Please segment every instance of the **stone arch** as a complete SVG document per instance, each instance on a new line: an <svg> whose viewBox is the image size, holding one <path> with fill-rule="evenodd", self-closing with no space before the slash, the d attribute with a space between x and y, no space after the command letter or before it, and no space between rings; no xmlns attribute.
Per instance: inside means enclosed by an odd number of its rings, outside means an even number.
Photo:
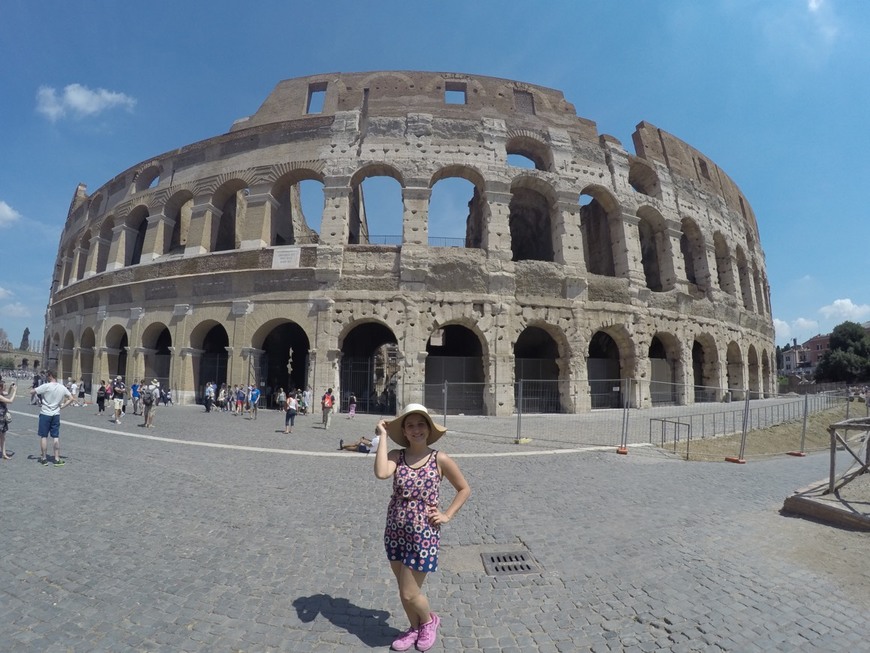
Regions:
<svg viewBox="0 0 870 653"><path fill-rule="evenodd" d="M350 394L355 394L357 401L357 412L377 412L383 414L394 414L397 408L398 380L400 369L400 354L396 335L387 324L377 319L369 318L353 321L345 326L338 340L341 351L341 361L339 386L341 390L340 403L343 410L347 407Z"/></svg>
<svg viewBox="0 0 870 653"><path fill-rule="evenodd" d="M90 253L91 243L91 232L87 230L80 237L78 245L78 264L75 273L75 279L80 280L84 279L87 269L87 261Z"/></svg>
<svg viewBox="0 0 870 653"><path fill-rule="evenodd" d="M62 268L61 285L65 286L69 285L72 275L73 269L73 265L75 258L76 243L73 240L65 249L63 259L64 263Z"/></svg>
<svg viewBox="0 0 870 653"><path fill-rule="evenodd" d="M680 391L682 387L680 380L682 379L681 346L680 342L673 334L659 331L652 337L648 350L648 357L650 368L650 398L652 405L675 405L681 403Z"/></svg>
<svg viewBox="0 0 870 653"><path fill-rule="evenodd" d="M766 311L765 312L764 294L762 286L761 279L757 266L753 263L752 268L752 275L753 285L755 292L755 305L758 315L765 315Z"/></svg>
<svg viewBox="0 0 870 653"><path fill-rule="evenodd" d="M622 379L630 378L634 371L634 346L628 334L623 327L611 326L597 329L590 338L587 355L587 376L590 388L591 408L613 408L622 407L626 398Z"/></svg>
<svg viewBox="0 0 870 653"><path fill-rule="evenodd" d="M172 224L171 229L164 230L164 254L182 254L188 241L194 198L193 193L187 189L177 191L171 196L162 208L162 213Z"/></svg>
<svg viewBox="0 0 870 653"><path fill-rule="evenodd" d="M75 337L72 331L68 330L64 336L61 360L61 367L63 371L63 377L58 377L58 380L62 382L70 380L73 370L73 365L75 342Z"/></svg>
<svg viewBox="0 0 870 653"><path fill-rule="evenodd" d="M727 386L728 390L731 394L732 399L741 400L744 398L744 366L743 355L740 346L733 340L728 343L726 351L726 368Z"/></svg>
<svg viewBox="0 0 870 653"><path fill-rule="evenodd" d="M107 332L105 338L105 345L107 349L107 368L111 379L117 376L126 377L127 362L128 358L129 337L126 329L121 325L115 323Z"/></svg>
<svg viewBox="0 0 870 653"><path fill-rule="evenodd" d="M659 292L670 289L674 286L663 268L667 265L667 260L670 255L667 233L664 219L659 212L649 207L640 207L637 212L639 218L638 231L642 263L647 287L654 292Z"/></svg>
<svg viewBox="0 0 870 653"><path fill-rule="evenodd" d="M467 203L468 212L465 218L465 230L464 247L469 248L478 248L482 246L485 227L489 220L490 212L485 192L485 179L478 169L471 166L459 164L454 164L441 167L430 178L429 186L431 190L428 219L429 223L429 245L438 246L441 232L453 234L453 228L449 225L439 225L437 211L435 207L440 198L438 192L445 184L439 186L439 182L463 180L472 186L472 194ZM456 196L461 192L454 183L447 191L448 195Z"/></svg>
<svg viewBox="0 0 870 653"><path fill-rule="evenodd" d="M515 402L518 411L524 413L556 413L567 412L561 397L560 387L565 380L567 369L560 363L567 358L565 354L564 337L556 338L550 333L552 327L543 323L535 323L527 326L515 339L513 351L514 360Z"/></svg>
<svg viewBox="0 0 870 653"><path fill-rule="evenodd" d="M750 277L747 260L743 250L738 244L735 250L735 256L743 306L748 311L753 311L752 297L752 293Z"/></svg>
<svg viewBox="0 0 870 653"><path fill-rule="evenodd" d="M297 167L283 174L275 180L269 192L277 203L271 213L270 244L274 246L317 243L319 239L317 229L313 228L303 209L303 183L308 182L319 184L321 212L326 197L323 192L324 176L321 171L304 167Z"/></svg>
<svg viewBox="0 0 870 653"><path fill-rule="evenodd" d="M133 193L141 192L159 184L159 179L162 172L162 167L157 163L151 163L143 168L135 174L133 182Z"/></svg>
<svg viewBox="0 0 870 653"><path fill-rule="evenodd" d="M209 251L214 252L227 251L238 249L240 245L240 237L238 225L244 221L247 206L246 199L248 192L248 183L241 179L235 178L227 181L217 188L212 197L212 205L218 209L219 213L216 217L212 235L212 241Z"/></svg>
<svg viewBox="0 0 870 653"><path fill-rule="evenodd" d="M771 358L766 349L762 349L761 356L761 389L765 398L769 396L775 392L775 388L771 374Z"/></svg>
<svg viewBox="0 0 870 653"><path fill-rule="evenodd" d="M96 338L94 330L90 327L85 327L82 332L80 339L80 376L83 380L86 388L86 392L90 393L95 381L94 377L94 366L96 342Z"/></svg>
<svg viewBox="0 0 870 653"><path fill-rule="evenodd" d="M614 237L614 226L621 218L621 211L618 201L606 188L596 185L590 185L583 189L580 198L580 215L584 254L589 274L608 276L616 276L615 268L614 243L619 239Z"/></svg>
<svg viewBox="0 0 870 653"><path fill-rule="evenodd" d="M362 79L358 86L362 88L369 98L376 99L384 92L389 95L393 95L390 91L394 92L414 88L416 84L411 77L400 72L376 72Z"/></svg>
<svg viewBox="0 0 870 653"><path fill-rule="evenodd" d="M214 319L207 319L196 325L191 332L190 339L191 347L201 350L199 365L194 365L194 386L199 396L203 396L204 385L208 382L214 382L219 386L227 381L229 336L224 325Z"/></svg>
<svg viewBox="0 0 870 653"><path fill-rule="evenodd" d="M265 322L255 332L251 341L252 347L258 351L259 359L256 366L258 382L264 389L264 401L270 406L279 387L285 392L302 391L307 387L309 377L311 340L303 327L295 321L285 318L275 318Z"/></svg>
<svg viewBox="0 0 870 653"><path fill-rule="evenodd" d="M99 215L103 205L104 195L100 192L96 192L90 199L88 205L88 219L93 220Z"/></svg>
<svg viewBox="0 0 870 653"><path fill-rule="evenodd" d="M400 245L402 241L403 225L403 212L401 192L405 185L403 176L399 169L385 162L369 162L358 169L351 178L351 201L349 213L348 236L348 244L381 244ZM391 204L379 207L377 214L378 223L375 230L392 231L398 233L378 233L371 230L363 185L366 179L385 178L395 180L399 186L398 207ZM387 195L391 195L393 190L383 187L378 190ZM393 198L387 198L388 202Z"/></svg>
<svg viewBox="0 0 870 653"><path fill-rule="evenodd" d="M143 205L139 205L129 212L124 224L135 234L131 242L127 244L125 260L125 265L138 265L141 261L141 257L143 252L148 224L148 220L149 212L147 207Z"/></svg>
<svg viewBox="0 0 870 653"><path fill-rule="evenodd" d="M144 381L146 385L156 378L163 388L169 387L172 350L172 336L170 330L164 322L154 322L147 326L142 333L142 346L145 350L144 359Z"/></svg>
<svg viewBox="0 0 870 653"><path fill-rule="evenodd" d="M750 344L748 348L747 359L748 382L751 399L757 399L761 397L761 391L760 366L758 354L754 345Z"/></svg>
<svg viewBox="0 0 870 653"><path fill-rule="evenodd" d="M425 374L424 403L436 407L444 407L445 401L449 413L482 414L484 407L484 387L486 380L485 349L485 339L477 327L464 324L460 321L452 321L435 328L427 340L426 347L427 354ZM447 394L442 394L446 383L448 390Z"/></svg>
<svg viewBox="0 0 870 653"><path fill-rule="evenodd" d="M703 332L695 337L692 344L692 368L694 392L694 402L697 403L718 401L721 391L719 387L719 367L718 350L715 340L712 335Z"/></svg>
<svg viewBox="0 0 870 653"><path fill-rule="evenodd" d="M708 276L706 250L702 233L696 222L690 218L686 217L681 220L681 228L680 247L687 281L704 290L708 289L706 280Z"/></svg>
<svg viewBox="0 0 870 653"><path fill-rule="evenodd" d="M661 184L658 175L653 166L644 160L632 157L629 169L628 181L632 188L637 192L650 197L661 199L662 195Z"/></svg>
<svg viewBox="0 0 870 653"><path fill-rule="evenodd" d="M551 185L536 177L528 176L521 176L514 179L511 185L511 198L509 206L509 224L511 239L512 261L532 260L554 261L554 233L553 226L556 222L556 195Z"/></svg>
<svg viewBox="0 0 870 653"><path fill-rule="evenodd" d="M550 172L554 171L554 159L551 146L540 135L526 131L509 133L505 145L506 155L518 155L526 158L533 162L536 170Z"/></svg>
<svg viewBox="0 0 870 653"><path fill-rule="evenodd" d="M717 231L713 237L717 272L717 281L720 289L725 292L732 295L736 295L737 289L734 280L734 273L731 255L727 242L722 233Z"/></svg>

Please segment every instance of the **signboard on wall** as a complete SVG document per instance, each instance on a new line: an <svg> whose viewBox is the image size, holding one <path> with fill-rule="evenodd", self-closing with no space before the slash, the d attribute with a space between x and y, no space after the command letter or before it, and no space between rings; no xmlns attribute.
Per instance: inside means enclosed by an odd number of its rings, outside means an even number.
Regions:
<svg viewBox="0 0 870 653"><path fill-rule="evenodd" d="M272 269L281 269L298 268L300 264L301 254L301 248L294 246L286 246L282 247L274 247L273 252Z"/></svg>

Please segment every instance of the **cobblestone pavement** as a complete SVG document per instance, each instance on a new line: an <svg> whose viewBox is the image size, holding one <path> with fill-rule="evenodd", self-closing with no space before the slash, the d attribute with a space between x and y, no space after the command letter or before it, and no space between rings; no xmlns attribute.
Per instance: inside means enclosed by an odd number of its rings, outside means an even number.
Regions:
<svg viewBox="0 0 870 653"><path fill-rule="evenodd" d="M36 463L35 408L17 400L7 447L17 455L0 464L2 492L0 649L12 651L384 651L406 622L382 548L382 530L391 483L373 478L371 456L337 451L338 441L372 433L375 417L337 415L329 432L320 428L319 417L300 417L292 435L284 435L280 413L262 410L258 420L202 412L198 407L160 407L154 429L142 429L132 415L118 427L89 407L64 410L62 432L63 468ZM785 457L739 465L683 462L649 447L635 447L624 457L612 450L549 449L452 431L438 444L457 458L474 491L468 504L444 530L441 568L424 586L444 625L434 650L496 652L639 651L867 651L866 609L870 602L870 569L866 566L867 536L779 513L785 495L827 475L827 456ZM542 567L538 574L487 576L479 553L525 550Z"/></svg>

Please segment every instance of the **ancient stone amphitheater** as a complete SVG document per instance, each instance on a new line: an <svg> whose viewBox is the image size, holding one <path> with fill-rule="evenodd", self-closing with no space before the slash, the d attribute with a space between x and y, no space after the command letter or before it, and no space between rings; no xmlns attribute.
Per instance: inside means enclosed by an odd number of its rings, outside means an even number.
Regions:
<svg viewBox="0 0 870 653"><path fill-rule="evenodd" d="M48 308L45 358L64 377L83 377L88 385L121 373L128 380L158 377L183 404L200 400L205 382L259 384L269 397L279 388L337 388L344 407L351 391L359 398L359 410L387 411L408 401L425 401L453 412L502 415L514 412L580 412L600 407L682 404L764 395L774 389L774 347L768 283L755 215L739 188L711 159L672 135L642 121L633 133L634 154L577 113L560 91L518 81L454 73L375 72L326 74L281 81L254 115L235 121L228 133L138 162L91 193L78 186L60 242ZM362 191L374 176L396 185L397 222L391 230L371 228L380 219ZM429 221L430 200L443 183L462 179L467 195L446 221ZM313 192L318 213L302 209Z"/></svg>

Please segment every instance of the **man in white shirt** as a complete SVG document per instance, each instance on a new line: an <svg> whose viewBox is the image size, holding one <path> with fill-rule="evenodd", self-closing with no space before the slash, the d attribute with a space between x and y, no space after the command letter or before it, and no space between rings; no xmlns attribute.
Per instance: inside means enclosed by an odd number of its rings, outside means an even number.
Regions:
<svg viewBox="0 0 870 653"><path fill-rule="evenodd" d="M47 465L47 439L50 435L53 440L54 466L62 466L64 462L60 455L59 429L60 425L60 410L74 401L72 394L63 384L57 382L54 371L49 370L45 373L47 382L31 389L31 395L38 395L41 400L41 405L38 426L38 435L40 439L40 464Z"/></svg>

